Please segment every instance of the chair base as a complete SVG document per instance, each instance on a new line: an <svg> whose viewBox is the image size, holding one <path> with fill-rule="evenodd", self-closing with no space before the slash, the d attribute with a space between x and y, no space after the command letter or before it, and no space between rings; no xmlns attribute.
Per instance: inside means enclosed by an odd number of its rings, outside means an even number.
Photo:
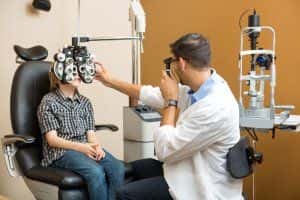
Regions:
<svg viewBox="0 0 300 200"><path fill-rule="evenodd" d="M26 184L34 196L37 200L88 200L88 195L85 189L84 188L72 189L61 189L57 186L38 181L33 180L25 177L23 177Z"/></svg>
<svg viewBox="0 0 300 200"><path fill-rule="evenodd" d="M53 185L38 181L33 180L25 177L23 177L24 180L26 184L34 196L37 200L59 200L58 194L59 188L58 186Z"/></svg>

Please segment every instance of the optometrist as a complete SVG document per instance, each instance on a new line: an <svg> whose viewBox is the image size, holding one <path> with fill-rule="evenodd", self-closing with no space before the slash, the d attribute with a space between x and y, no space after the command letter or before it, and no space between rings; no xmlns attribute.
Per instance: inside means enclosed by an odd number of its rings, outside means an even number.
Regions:
<svg viewBox="0 0 300 200"><path fill-rule="evenodd" d="M169 46L173 55L170 77L163 71L160 87L134 85L114 78L110 74L102 65L98 62L96 78L105 85L140 100L145 104L157 108L162 108L162 115L161 126L154 131L154 139L156 154L159 160L147 159L133 162L137 180L122 186L117 192L117 199L156 200L168 199L187 200L242 200L242 181L232 178L226 170L226 153L240 140L239 119L239 112L238 105L227 83L210 65L211 51L209 41L200 34L192 33L183 36ZM178 120L175 114L179 111Z"/></svg>

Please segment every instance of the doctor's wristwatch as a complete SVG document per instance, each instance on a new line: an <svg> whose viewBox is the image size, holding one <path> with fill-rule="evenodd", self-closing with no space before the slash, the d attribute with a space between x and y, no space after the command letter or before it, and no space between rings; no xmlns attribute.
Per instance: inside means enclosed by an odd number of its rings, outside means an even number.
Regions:
<svg viewBox="0 0 300 200"><path fill-rule="evenodd" d="M176 107L177 109L178 105L178 100L173 99L170 99L166 100L165 104L165 108L172 106Z"/></svg>

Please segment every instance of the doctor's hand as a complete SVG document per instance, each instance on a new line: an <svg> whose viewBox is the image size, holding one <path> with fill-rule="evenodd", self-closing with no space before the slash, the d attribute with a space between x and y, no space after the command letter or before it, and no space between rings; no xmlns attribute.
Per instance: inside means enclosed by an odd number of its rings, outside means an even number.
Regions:
<svg viewBox="0 0 300 200"><path fill-rule="evenodd" d="M165 100L171 100L169 99L178 100L178 94L179 92L178 83L172 74L171 73L171 77L167 75L165 71L163 71L162 76L160 88L162 95Z"/></svg>
<svg viewBox="0 0 300 200"><path fill-rule="evenodd" d="M109 86L112 79L111 75L110 74L107 70L101 63L97 62L95 62L96 66L96 72L95 79L101 82L106 86Z"/></svg>

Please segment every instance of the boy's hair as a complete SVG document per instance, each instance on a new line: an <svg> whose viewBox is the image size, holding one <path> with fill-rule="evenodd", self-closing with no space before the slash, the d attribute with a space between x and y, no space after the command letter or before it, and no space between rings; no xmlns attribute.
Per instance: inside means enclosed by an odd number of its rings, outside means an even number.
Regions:
<svg viewBox="0 0 300 200"><path fill-rule="evenodd" d="M54 73L53 69L54 65L51 65L51 70L49 72L50 88L50 91L54 90L59 88L59 85L61 81L58 79Z"/></svg>
<svg viewBox="0 0 300 200"><path fill-rule="evenodd" d="M183 36L170 45L171 51L178 60L179 56L188 62L194 67L199 68L207 67L210 65L211 57L211 50L209 42L205 37L200 34L196 33L190 33Z"/></svg>

